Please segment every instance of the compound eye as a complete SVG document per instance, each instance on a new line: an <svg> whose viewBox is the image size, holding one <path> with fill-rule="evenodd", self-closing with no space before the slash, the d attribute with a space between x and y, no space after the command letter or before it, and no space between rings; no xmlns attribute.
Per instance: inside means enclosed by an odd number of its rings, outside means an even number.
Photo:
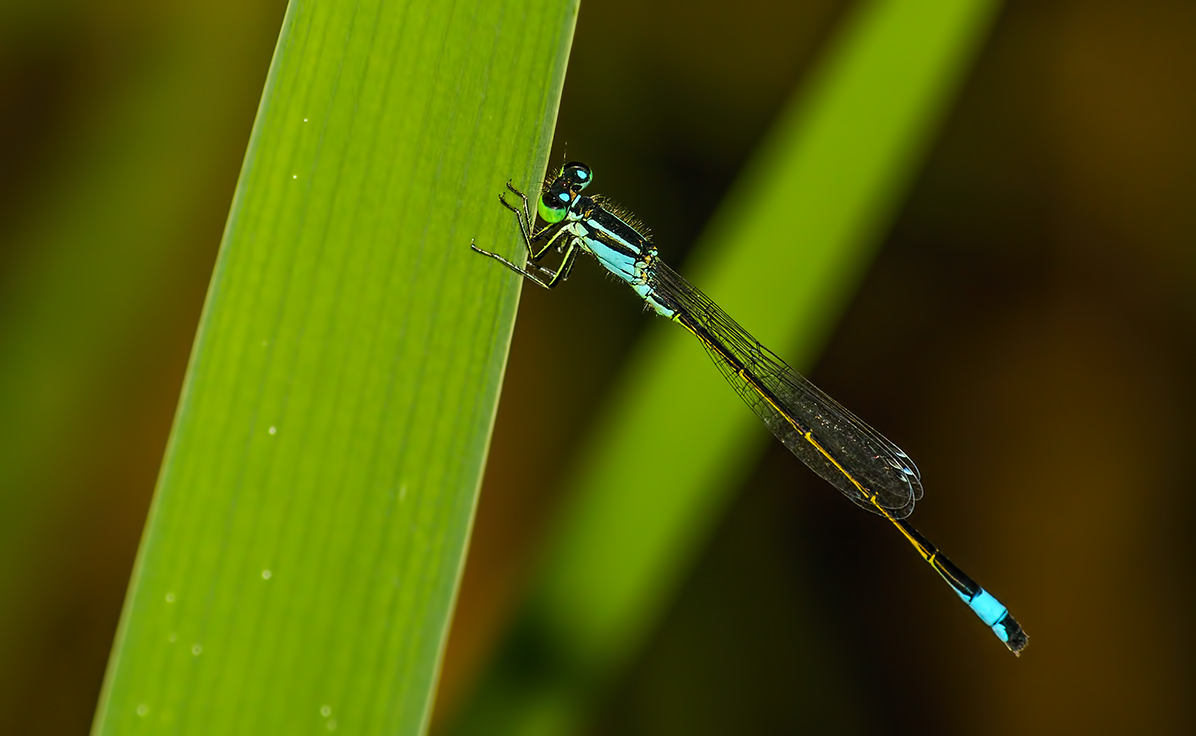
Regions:
<svg viewBox="0 0 1196 736"><path fill-rule="evenodd" d="M552 223L560 222L565 216L575 196L573 192L558 186L553 187L543 195L538 204L538 211L540 216L545 222Z"/></svg>
<svg viewBox="0 0 1196 736"><path fill-rule="evenodd" d="M559 178L569 183L569 187L574 191L580 191L590 184L592 180L592 171L586 164L578 162L572 162L565 165Z"/></svg>

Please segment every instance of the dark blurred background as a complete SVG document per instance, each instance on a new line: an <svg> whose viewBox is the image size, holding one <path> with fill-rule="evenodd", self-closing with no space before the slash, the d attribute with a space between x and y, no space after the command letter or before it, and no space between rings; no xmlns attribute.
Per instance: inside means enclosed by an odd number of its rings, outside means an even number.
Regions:
<svg viewBox="0 0 1196 736"><path fill-rule="evenodd" d="M1013 609L1032 639L1017 661L987 634L891 530L839 498L777 445L751 476L647 650L604 697L593 733L1122 733L1185 733L1193 719L1192 564L1190 463L1196 252L1196 3L1180 0L1007 2L876 261L810 377L913 454L928 489L916 524ZM7 733L82 734L87 732L206 287L285 3L18 0L0 7L0 616L0 706ZM854 4L828 0L659 3L583 1L553 155L589 161L601 177L598 185L649 223L666 258L685 272L685 250ZM440 695L443 710L459 707L515 604L540 532L558 500L558 482L621 360L650 315L584 262L557 293L525 290L489 468ZM885 622L895 609L913 623L899 629ZM530 436L541 454L532 463L523 451Z"/></svg>

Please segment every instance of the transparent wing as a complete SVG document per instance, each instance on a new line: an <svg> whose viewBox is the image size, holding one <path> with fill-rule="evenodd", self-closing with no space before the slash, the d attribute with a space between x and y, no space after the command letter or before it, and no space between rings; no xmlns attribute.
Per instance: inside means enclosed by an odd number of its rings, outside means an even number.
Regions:
<svg viewBox="0 0 1196 736"><path fill-rule="evenodd" d="M699 338L728 382L774 434L800 460L861 507L880 515L873 501L897 519L908 517L923 492L917 467L904 452L786 364L782 359L758 342L706 296L666 265L656 260L650 278L660 300L679 312L674 318Z"/></svg>

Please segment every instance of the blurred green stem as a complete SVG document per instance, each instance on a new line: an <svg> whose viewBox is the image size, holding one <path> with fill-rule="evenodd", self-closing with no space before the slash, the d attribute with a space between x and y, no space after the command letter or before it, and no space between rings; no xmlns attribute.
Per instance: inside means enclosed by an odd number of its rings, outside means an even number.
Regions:
<svg viewBox="0 0 1196 736"><path fill-rule="evenodd" d="M608 405L565 485L571 496L549 540L528 601L498 657L459 724L463 733L576 733L595 695L640 651L721 512L770 437L707 364L697 343L685 332L658 319L629 360ZM809 365L867 267L1000 7L991 0L885 0L863 4L848 20L800 93L796 95L711 223L684 269L692 281L763 341L796 366Z"/></svg>

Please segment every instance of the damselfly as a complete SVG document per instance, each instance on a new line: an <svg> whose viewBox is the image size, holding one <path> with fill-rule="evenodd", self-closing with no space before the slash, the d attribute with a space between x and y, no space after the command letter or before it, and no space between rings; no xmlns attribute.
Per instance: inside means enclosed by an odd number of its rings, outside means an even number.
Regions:
<svg viewBox="0 0 1196 736"><path fill-rule="evenodd" d="M912 460L899 448L823 392L751 336L705 295L661 261L654 245L631 216L604 199L580 194L592 182L592 170L583 163L565 164L554 178L546 181L536 210L546 224L537 231L527 197L508 182L506 187L523 201L522 208L500 196L501 203L514 213L529 255L526 269L471 242L471 248L549 290L567 278L579 252L589 253L614 275L628 284L655 312L680 324L699 339L726 379L780 441L805 464L858 505L889 520L1007 647L1017 655L1027 644L1027 635L1003 605L962 571L906 521L922 494L920 475ZM554 271L539 264L553 248L562 254L561 265Z"/></svg>

